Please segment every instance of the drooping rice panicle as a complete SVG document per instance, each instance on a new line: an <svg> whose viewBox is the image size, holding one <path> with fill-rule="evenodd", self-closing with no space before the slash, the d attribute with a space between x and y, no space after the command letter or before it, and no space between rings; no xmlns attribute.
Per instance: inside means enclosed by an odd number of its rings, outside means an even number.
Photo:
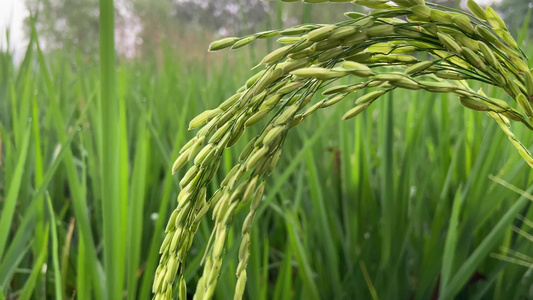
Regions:
<svg viewBox="0 0 533 300"><path fill-rule="evenodd" d="M365 90L367 94L358 94L353 108L346 112L343 119L355 117L384 95L396 89L423 90L436 93L453 93L464 107L478 111L487 112L498 124L527 163L533 167L533 157L510 130L510 120L521 122L532 131L533 71L527 67L527 59L510 34L501 18L491 9L484 10L472 0L467 2L470 14L420 0L393 0L394 5L385 0L355 0L350 2L372 9L368 14L346 12L348 20L335 24L321 25L313 24L263 32L242 37L224 38L211 44L208 50L239 49L259 39L276 37L281 47L266 55L260 63L264 68L246 81L245 85L216 108L203 112L191 121L189 129L199 128L197 135L183 147L172 168L173 174L191 162L191 166L181 179L177 207L171 215L161 249L161 259L155 275L153 290L155 299L170 299L176 275L179 279L179 298L186 297L186 285L183 275L185 259L201 220L211 208L214 221L213 242L208 248L202 276L196 288L195 299L209 299L213 297L224 254L226 237L237 208L254 195L242 232L235 299L242 299L246 282L246 266L249 255L250 227L265 187L265 179L277 163L287 133L316 111L334 105L353 93ZM262 120L269 120L259 135L250 140L239 157L240 163L231 169L214 195L207 195L207 188L218 169L224 151L239 140L248 127L255 126ZM473 91L464 80L474 80L500 87L514 100L525 116L505 101L488 97L480 91ZM319 89L328 87L322 94L327 97L313 104L312 97ZM346 77L353 80L353 84L333 85L335 81ZM419 53L429 54L433 60L420 60ZM309 0L303 2L349 2L341 1ZM383 71L382 66L394 67L395 71ZM397 17L407 17L406 21Z"/></svg>

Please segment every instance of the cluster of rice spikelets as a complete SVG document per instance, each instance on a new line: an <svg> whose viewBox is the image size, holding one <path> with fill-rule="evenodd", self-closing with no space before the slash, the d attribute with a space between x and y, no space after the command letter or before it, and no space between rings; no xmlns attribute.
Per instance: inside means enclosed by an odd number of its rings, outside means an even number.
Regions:
<svg viewBox="0 0 533 300"><path fill-rule="evenodd" d="M211 210L215 224L202 275L197 286L194 299L211 299L214 293L224 256L226 236L238 206L250 201L250 212L243 225L235 294L235 299L242 299L246 281L246 267L249 256L250 230L255 213L263 195L265 185L264 181L278 162L287 132L317 110L331 106L362 89L375 89L357 98L353 107L342 118L349 119L361 113L382 96L397 88L456 94L461 104L470 109L486 112L495 119L528 164L533 167L533 157L510 131L510 120L517 121L532 129L533 74L527 65L527 59L507 30L503 21L490 7L484 10L472 0L467 1L471 14L418 0L393 0L394 5L387 0L326 1L309 0L305 2L352 2L372 9L368 14L346 12L347 21L331 25L303 25L281 30L266 31L240 38L232 37L213 42L210 46L210 51L241 48L259 39L279 37L277 41L283 46L265 56L260 64L264 68L252 77L236 93L214 109L205 111L191 121L189 129L202 128L182 149L172 168L173 173L192 160L193 164L180 181L181 191L178 197L178 205L171 215L160 251L161 257L154 279L153 290L155 299L172 299L174 280L178 277L178 294L180 299L186 299L186 284L183 275L185 259L201 220ZM270 120L258 136L249 141L239 158L240 162L229 172L218 190L211 195L207 195L207 188L219 167L223 151L236 143L247 129L268 116ZM481 91L473 91L465 80L475 80L500 87L517 102L521 112L511 106L505 101L488 97ZM309 103L316 91L346 76L356 77L353 84L331 86L322 93L324 99L315 103ZM430 54L434 59L420 61L417 53ZM394 72L379 71L385 66L395 68ZM406 21L397 17L407 17Z"/></svg>

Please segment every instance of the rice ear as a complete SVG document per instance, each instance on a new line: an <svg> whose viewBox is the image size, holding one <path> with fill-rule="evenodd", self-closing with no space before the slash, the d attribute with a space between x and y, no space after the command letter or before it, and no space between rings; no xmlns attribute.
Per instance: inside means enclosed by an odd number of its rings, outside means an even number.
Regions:
<svg viewBox="0 0 533 300"><path fill-rule="evenodd" d="M473 15L428 4L423 0L305 0L309 3L336 2L353 2L373 9L367 14L348 12L349 20L335 24L306 24L279 30L265 31L240 38L236 37L225 38L211 43L209 52L227 48L236 49L246 46L259 39L282 35L277 41L283 45L265 56L255 68L263 68L247 80L245 84L216 108L206 110L191 120L189 129L199 128L197 134L181 148L180 153L172 167L173 174L192 160L191 166L181 179L177 207L171 214L160 250L161 260L154 276L153 291L156 299L165 299L176 294L172 291L174 280L178 281L178 295L182 300L188 296L183 275L183 264L200 222L211 208L214 224L212 236L213 244L209 243L203 273L198 282L195 295L199 299L211 299L214 294L225 251L226 239L238 207L249 201L250 207L241 230L242 238L238 253L239 262L236 268L235 300L243 297L247 276L246 268L250 255L251 227L265 190L265 180L279 161L287 133L319 110L335 105L356 91L365 91L355 101L355 105L342 116L344 120L355 117L363 112L383 95L395 89L422 90L434 93L455 93L465 108L488 113L495 120L526 162L533 167L533 157L510 131L511 121L518 121L533 130L533 74L527 64L527 60L495 11L490 7L485 10L473 0L467 0L467 6ZM224 151L237 143L241 137L250 137L239 157L240 163L231 168L214 194L208 197L207 191L211 189L213 176L218 173ZM515 99L525 116L502 100L488 97L481 91L473 91L464 79L483 81L503 89ZM244 132L261 121L265 123L262 131L251 137ZM320 92L328 98L311 103L313 95ZM432 55L432 60L426 59L416 52Z"/></svg>

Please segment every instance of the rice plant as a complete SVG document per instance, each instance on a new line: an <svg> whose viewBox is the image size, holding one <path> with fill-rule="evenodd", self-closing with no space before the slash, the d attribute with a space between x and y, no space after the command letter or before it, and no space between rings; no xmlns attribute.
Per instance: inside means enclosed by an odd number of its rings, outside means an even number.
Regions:
<svg viewBox="0 0 533 300"><path fill-rule="evenodd" d="M288 132L318 110L335 105L353 93L364 91L342 118L346 120L361 114L379 99L397 89L422 90L434 93L451 93L456 95L462 105L472 110L485 112L494 119L529 166L533 166L533 157L509 129L513 120L532 130L533 71L529 69L527 58L507 29L503 21L490 7L484 10L473 0L468 1L469 13L417 0L394 0L392 5L388 0L351 0L372 10L367 14L351 12L345 13L349 20L331 25L308 24L280 30L267 31L239 38L230 37L212 43L209 50L238 49L260 39L276 37L283 46L266 55L258 65L264 68L246 81L245 85L216 108L202 112L190 122L189 129L200 128L195 136L181 148L172 168L173 174L192 160L192 165L181 178L177 209L172 212L166 228L166 235L160 249L161 258L155 274L152 291L156 299L172 299L174 282L177 281L179 299L187 299L187 289L185 277L187 255L203 218L211 210L215 222L206 252L202 276L196 286L195 299L211 299L215 292L225 254L227 235L239 206L250 202L249 212L243 224L236 271L235 299L242 299L247 279L247 265L250 258L250 230L260 203L266 193L265 180L273 171L281 156ZM250 139L239 157L239 163L233 166L214 193L208 195L208 189L222 161L224 150L236 144L248 129L263 119L269 119L258 135ZM476 81L492 85L505 91L518 105L522 113L503 100L487 96L482 90L474 91L467 81ZM441 280L441 297L451 298L461 283L450 279L450 269L443 268ZM453 260L454 235L450 234L446 244L453 248L445 249L444 256ZM383 257L390 257L392 247L390 242L381 244ZM312 97L320 90L325 99L312 103ZM348 77L348 84L334 85L337 80ZM454 203L453 215L457 219L458 206ZM328 1L306 1L315 3Z"/></svg>
<svg viewBox="0 0 533 300"><path fill-rule="evenodd" d="M229 119L228 131L235 130L238 114L247 115L242 136L220 159L220 165L205 190L209 217L203 217L174 280L172 297L177 298L180 292L191 299L205 274L202 268L217 265L212 252L225 233L220 267L213 299L233 299L238 283L245 299L454 299L533 299L529 267L533 250L531 221L532 170L496 122L475 110L464 108L455 93L425 91L426 82L463 88L463 82L440 78L456 69L479 80L467 80L478 100L494 111L499 98L521 112L520 106L482 70L459 68L423 51L393 54L386 44L397 35L393 34L359 52L376 52L372 57L410 55L417 61L384 63L341 59L317 61L323 50L311 55L308 64L290 71L266 86L265 94L286 79L285 88L303 84L285 96L272 92L248 108L256 93L232 101L247 105L229 108L237 114ZM119 58L114 62L110 0L102 0L102 60L88 60L80 49L66 47L53 53L42 47L38 25L28 37L29 44L20 65L10 50L0 50L0 299L148 299L153 297L152 288L168 221L180 190L180 181L203 181L206 177L196 178L192 161L173 174L168 170L184 145L199 131L186 129L190 120L206 109L215 109L259 71L286 66L300 58L290 58L249 69L278 38L283 46L294 46L306 33L278 36L264 43L260 37L246 47L209 54L201 61L190 58L191 44L201 44L206 51L210 41L197 36L191 43L172 44L166 39L160 60L148 55L141 60ZM249 165L259 137L275 146L277 130L283 130L282 154L269 176L253 177L253 172L266 162L262 158L235 182L224 180L236 164ZM374 82L356 92L350 93L334 105L310 113L292 130L276 129L267 138L265 128L276 123L285 110L299 101L310 101L289 120L305 114L314 105L333 98L347 87ZM406 74L420 89L394 88L376 100L354 119L339 121L361 96L373 97L393 87L408 68L429 59L433 63L418 75ZM209 201L222 182L228 194L247 181L249 185L239 191L249 199L245 205L212 207ZM306 82L316 80L305 72L342 72L347 75L323 81L311 99L302 98ZM418 30L432 46L451 55L437 35L427 36L425 27L447 27L440 23L420 22ZM531 150L533 138L527 125L515 122L511 131ZM211 138L215 148L227 138L218 125L200 147L190 144L199 154ZM281 12L295 4L276 2L279 19L263 25L264 29L291 27L282 23ZM306 5L302 23L307 23L317 12L334 4ZM530 58L533 54L524 29L516 40ZM219 216L234 209L233 221L226 223L211 218L214 209ZM526 90L525 73L518 79L511 74L504 79L515 82L523 94ZM514 66L504 62L509 55L495 56L505 70ZM473 52L481 58L490 74L495 72L479 50ZM224 192L216 195L228 203L232 200ZM511 120L514 110L498 113ZM470 38L480 46L477 32ZM384 77L390 82L375 87ZM355 21L340 14L338 20ZM196 165L199 174L206 172L201 165ZM480 25L471 15L472 26ZM248 90L257 86L250 80Z"/></svg>

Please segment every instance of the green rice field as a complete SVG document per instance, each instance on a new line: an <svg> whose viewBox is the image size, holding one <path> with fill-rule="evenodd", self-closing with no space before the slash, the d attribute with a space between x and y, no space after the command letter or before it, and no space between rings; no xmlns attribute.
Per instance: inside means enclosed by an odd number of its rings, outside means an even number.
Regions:
<svg viewBox="0 0 533 300"><path fill-rule="evenodd" d="M280 162L269 177L252 229L244 299L438 299L533 299L533 194L533 172L494 121L486 114L465 109L455 95L396 89L354 119L343 121L342 116L365 91L360 91L328 109L318 111L288 133ZM274 45L262 42L238 50L206 53L210 40L201 38L195 42L202 49L189 49L184 45L163 44L160 57L126 59L114 54L112 9L103 4L99 59L89 59L76 50L42 51L35 30L21 62L15 64L12 51L0 52L0 299L151 299L155 272L169 214L176 208L180 181L187 167L172 175L171 168L181 147L197 133L187 128L190 120L206 109L213 109L233 94L257 71L250 70ZM232 299L235 290L241 230L249 205L238 207L227 239L225 256L214 299ZM201 265L213 227L210 211L201 223L187 258L184 274L190 300L201 274ZM236 162L244 146L266 125L265 121L248 129L238 143L225 153L207 193L213 193ZM513 132L527 148L532 149L533 136L526 126L513 122ZM491 86L473 83L491 97L508 100L504 91ZM528 56L533 58L533 47L527 47L527 40L522 43ZM323 99L317 93L310 103Z"/></svg>

